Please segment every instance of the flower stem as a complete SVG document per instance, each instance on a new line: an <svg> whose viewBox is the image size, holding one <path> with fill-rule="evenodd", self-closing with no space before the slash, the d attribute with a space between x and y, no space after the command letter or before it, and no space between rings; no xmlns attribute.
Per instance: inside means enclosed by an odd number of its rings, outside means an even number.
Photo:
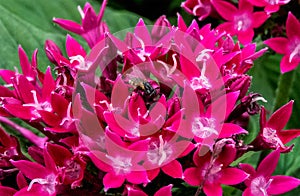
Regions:
<svg viewBox="0 0 300 196"><path fill-rule="evenodd" d="M276 94L274 104L272 110L273 112L280 107L285 104L289 101L289 97L293 84L295 76L296 71L294 70L281 75L280 75L278 83L278 86L276 90Z"/></svg>
<svg viewBox="0 0 300 196"><path fill-rule="evenodd" d="M19 132L20 133L27 139L31 142L37 146L41 148L44 148L44 145L45 141L49 138L45 137L43 138L36 135L32 132L32 131L20 126L12 121L4 117L1 117L0 115L0 122L4 123L8 125Z"/></svg>

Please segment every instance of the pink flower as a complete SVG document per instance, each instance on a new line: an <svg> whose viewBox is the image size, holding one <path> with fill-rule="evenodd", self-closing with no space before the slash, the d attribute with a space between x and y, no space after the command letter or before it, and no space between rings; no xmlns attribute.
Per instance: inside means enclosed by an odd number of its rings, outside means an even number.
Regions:
<svg viewBox="0 0 300 196"><path fill-rule="evenodd" d="M269 39L264 42L267 45L273 50L278 53L284 55L280 63L281 72L283 73L291 71L295 69L300 63L300 23L298 19L290 12L289 11L288 17L286 23L286 32L287 38L283 37L277 37Z"/></svg>
<svg viewBox="0 0 300 196"><path fill-rule="evenodd" d="M79 24L70 20L55 18L52 20L63 28L74 33L81 35L86 41L91 48L95 45L102 39L103 39L105 32L108 32L108 28L104 22L102 20L107 2L107 0L104 0L101 7L99 14L97 15L94 10L92 6L88 3L86 3L83 10L79 7L79 11L81 15L82 19L82 25Z"/></svg>
<svg viewBox="0 0 300 196"><path fill-rule="evenodd" d="M204 193L208 196L222 196L222 189L221 184L229 185L233 185L238 184L244 181L248 177L247 173L237 168L228 167L234 159L235 161L236 151L234 143L230 143L225 145L223 148L219 149L215 148L214 153L208 152L204 156L200 156L200 148L194 153L193 160L196 167L192 167L185 170L184 175L184 180L189 184L193 186L200 186L202 185Z"/></svg>
<svg viewBox="0 0 300 196"><path fill-rule="evenodd" d="M187 11L185 12L187 12L192 15L197 16L200 21L205 19L205 18L209 16L212 10L211 0L187 0L181 4L181 7Z"/></svg>
<svg viewBox="0 0 300 196"><path fill-rule="evenodd" d="M251 165L247 164L240 164L241 168L250 175L248 179L245 180L245 185L248 187L243 191L243 196L253 196L274 195L280 195L289 191L295 188L300 185L300 180L292 177L279 175L275 176L271 176L275 169L279 159L280 155L280 151L276 150L268 155L258 166L256 171Z"/></svg>
<svg viewBox="0 0 300 196"><path fill-rule="evenodd" d="M300 135L300 129L283 130L289 119L291 115L294 101L290 101L290 102L280 108L272 114L268 121L266 119L266 110L262 107L260 118L260 130L259 134L256 138L251 144L256 150L267 149L279 149L283 152L287 152L292 151L293 145L288 147L284 145Z"/></svg>
<svg viewBox="0 0 300 196"><path fill-rule="evenodd" d="M18 140L13 136L9 135L0 127L0 168L6 168L11 167L9 160L16 160L22 158L24 158L22 154Z"/></svg>
<svg viewBox="0 0 300 196"><path fill-rule="evenodd" d="M213 0L212 2L214 6L217 11L224 19L229 21L219 25L217 29L225 31L233 36L233 35L237 35L239 41L243 44L247 44L251 42L254 36L254 28L258 28L260 26L266 21L269 16L264 12L253 12L253 5L246 0L240 0L238 9L230 3L222 0Z"/></svg>
<svg viewBox="0 0 300 196"><path fill-rule="evenodd" d="M278 11L280 7L281 6L286 4L290 2L290 0L247 0L253 5L259 7L264 7L265 12L268 14L270 14Z"/></svg>
<svg viewBox="0 0 300 196"><path fill-rule="evenodd" d="M125 195L132 196L147 196L147 194L143 192L143 191L138 188L133 186L127 185L125 188L125 190L123 194ZM159 189L158 191L154 193L154 196L172 196L172 189L173 185L171 184L166 186L165 186Z"/></svg>
<svg viewBox="0 0 300 196"><path fill-rule="evenodd" d="M140 140L136 142L129 145L125 142L116 134L107 129L104 141L105 141L106 153L98 150L94 150L88 153L88 155L96 166L102 171L107 172L103 179L104 190L106 191L111 188L116 188L121 187L125 180L133 184L146 184L150 182L147 173L141 164L141 162L145 156L145 152L149 149L148 148L149 139L144 140Z"/></svg>
<svg viewBox="0 0 300 196"><path fill-rule="evenodd" d="M46 151L45 149L44 152L44 157L45 165L47 166L44 166L35 162L31 162L26 160L12 161L11 162L14 166L18 168L25 176L31 180L30 184L19 191L19 195L21 193L25 194L49 196L53 196L56 195L56 185L59 183L58 178L58 171L53 160Z"/></svg>
<svg viewBox="0 0 300 196"><path fill-rule="evenodd" d="M203 104L199 101L199 105L195 105L198 101L197 97L195 97L195 92L193 92L192 88L187 85L184 90L183 98L183 106L185 110L185 114L186 116L182 123L183 130L181 132L181 127L179 134L183 134L184 137L190 138L194 138L198 144L206 145L211 148L217 138L222 138L231 137L232 135L239 134L247 133L248 132L236 124L230 123L224 123L224 122L232 111L239 95L239 92L232 92L220 97L209 105L205 111ZM192 105L189 103L193 103Z"/></svg>

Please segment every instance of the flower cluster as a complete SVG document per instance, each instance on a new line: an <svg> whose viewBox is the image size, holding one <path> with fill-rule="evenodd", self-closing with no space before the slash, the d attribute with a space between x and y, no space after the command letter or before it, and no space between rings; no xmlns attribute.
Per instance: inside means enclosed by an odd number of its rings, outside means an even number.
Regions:
<svg viewBox="0 0 300 196"><path fill-rule="evenodd" d="M102 19L107 1L104 0L98 15L88 2L80 12L82 19L82 25L70 20L54 18L54 22L63 28L83 37L90 48L89 53L69 34L66 38L66 57L53 41L47 40L44 48L49 61L54 64L55 78L49 66L44 74L37 66L37 51L33 52L31 62L22 47L19 47L19 55L22 72L0 69L0 76L6 84L0 87L0 122L20 132L32 145L28 150L29 157L21 152L18 140L0 128L1 195L47 195L120 193L124 195L172 195L172 188L180 187L183 183L198 187L196 195L202 191L207 195L222 195L222 185L230 185L244 191L244 195L258 195L281 194L297 187L300 183L299 179L287 176L272 176L281 153L287 153L294 147L285 145L300 134L300 130L283 130L291 115L293 105L291 101L273 113L268 121L266 116L267 110L259 103L266 101L260 94L248 92L252 78L246 73L254 64L254 60L266 53L267 47L256 52L256 45L251 42L254 28L259 27L278 6L289 1L262 4L257 1L240 0L238 9L224 1L188 1L182 5L194 14L202 18L209 14L203 7L214 7L228 22L213 30L209 24L200 28L195 20L188 26L179 14L177 26L172 26L165 16L160 17L150 29L141 18L135 27L122 39L110 32L108 27ZM232 164L248 151L275 150L261 162L256 171L253 167L247 164ZM243 142L243 137L250 132L247 128L250 117L260 113L260 131L255 139L249 143ZM18 125L12 118L18 118L42 134L35 135L32 131ZM265 7L266 12L253 13L249 2ZM292 62L297 60L298 46L293 47L287 58ZM277 41L288 42L285 38L265 42L276 49ZM292 43L298 43L294 31L289 30L288 35ZM237 34L240 42L247 44L242 47L230 37ZM233 28L230 34L223 32L229 28ZM288 20L297 20L290 14Z"/></svg>

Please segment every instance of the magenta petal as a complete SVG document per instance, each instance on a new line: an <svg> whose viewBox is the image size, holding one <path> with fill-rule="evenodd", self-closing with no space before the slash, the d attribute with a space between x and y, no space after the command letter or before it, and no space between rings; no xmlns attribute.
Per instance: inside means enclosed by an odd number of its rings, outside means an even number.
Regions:
<svg viewBox="0 0 300 196"><path fill-rule="evenodd" d="M254 175L256 172L252 165L244 163L240 163L239 166L239 167L247 173L251 175Z"/></svg>
<svg viewBox="0 0 300 196"><path fill-rule="evenodd" d="M281 7L277 4L278 5L267 5L264 10L267 14L269 14L277 12L280 8Z"/></svg>
<svg viewBox="0 0 300 196"><path fill-rule="evenodd" d="M105 154L101 152L97 151L92 151L94 152L89 152L88 155L92 161L95 165L96 167L105 172L111 172L113 170L112 166L105 163L100 159L103 157L105 157Z"/></svg>
<svg viewBox="0 0 300 196"><path fill-rule="evenodd" d="M83 19L82 20L82 25L83 29L87 32L91 31L98 26L96 26L97 24L97 16L94 10L91 6L85 6L85 12L84 10L85 14L84 12L85 15ZM87 3L86 5L88 5Z"/></svg>
<svg viewBox="0 0 300 196"><path fill-rule="evenodd" d="M222 173L222 175L219 180L222 184L231 185L239 184L240 183L244 181L249 175L245 172L242 170L235 168L226 168L221 171Z"/></svg>
<svg viewBox="0 0 300 196"><path fill-rule="evenodd" d="M70 20L61 19L57 18L54 18L53 21L54 22L56 23L63 28L69 31L73 32L77 34L81 34L83 33L83 29L82 29L81 25L80 25L77 23Z"/></svg>
<svg viewBox="0 0 300 196"><path fill-rule="evenodd" d="M253 12L253 7L251 3L247 0L239 0L238 2L239 10L243 12L247 12L249 13Z"/></svg>
<svg viewBox="0 0 300 196"><path fill-rule="evenodd" d="M242 196L253 196L252 192L251 194L251 189L250 188L246 188L243 193Z"/></svg>
<svg viewBox="0 0 300 196"><path fill-rule="evenodd" d="M252 40L254 36L254 31L253 29L249 29L245 31L239 31L238 34L238 39L241 43L245 45L249 43L251 43Z"/></svg>
<svg viewBox="0 0 300 196"><path fill-rule="evenodd" d="M183 178L183 173L181 164L176 160L175 160L165 165L161 168L164 173L174 178Z"/></svg>
<svg viewBox="0 0 300 196"><path fill-rule="evenodd" d="M172 189L173 185L171 184L167 186L165 186L163 187L158 190L154 195L155 196L172 196Z"/></svg>
<svg viewBox="0 0 300 196"><path fill-rule="evenodd" d="M67 110L69 105L69 101L68 101L62 96L58 94L54 93L52 93L51 96L51 104L53 108L53 109L55 112L56 113L62 118L66 116L67 114Z"/></svg>
<svg viewBox="0 0 300 196"><path fill-rule="evenodd" d="M299 179L288 176L283 176L277 175L279 176L274 176L272 177L272 181L268 189L267 190L268 194L272 195L276 195L285 193L293 189L294 189L300 185L300 181Z"/></svg>
<svg viewBox="0 0 300 196"><path fill-rule="evenodd" d="M72 154L69 150L65 148L60 145L55 144L47 143L47 148L46 148L48 152L53 159L56 164L56 165L61 167L64 166L66 160L71 160L72 156Z"/></svg>
<svg viewBox="0 0 300 196"><path fill-rule="evenodd" d="M152 40L146 25L145 24L143 20L144 19L139 19L139 21L136 26L134 30L135 35L143 41L146 47L147 46L152 45Z"/></svg>
<svg viewBox="0 0 300 196"><path fill-rule="evenodd" d="M14 189L9 187L1 186L0 187L0 195L3 196L13 196L17 191Z"/></svg>
<svg viewBox="0 0 300 196"><path fill-rule="evenodd" d="M181 31L185 32L187 28L187 27L184 20L183 20L182 16L178 13L177 14L178 20L177 18L178 27Z"/></svg>
<svg viewBox="0 0 300 196"><path fill-rule="evenodd" d="M37 114L33 111L36 110L32 107L27 107L17 104L5 104L3 107L12 115L18 118L26 120L33 120L38 118Z"/></svg>
<svg viewBox="0 0 300 196"><path fill-rule="evenodd" d="M257 28L259 27L268 19L269 15L268 15L264 12L256 12L254 13L253 14L253 28Z"/></svg>
<svg viewBox="0 0 300 196"><path fill-rule="evenodd" d="M19 189L21 189L27 186L28 186L27 180L26 179L22 173L23 172L19 172L17 175L16 179L17 183Z"/></svg>
<svg viewBox="0 0 300 196"><path fill-rule="evenodd" d="M131 183L135 184L148 183L149 181L149 180L147 176L147 172L145 171L131 171L130 173L126 175L126 179Z"/></svg>
<svg viewBox="0 0 300 196"><path fill-rule="evenodd" d="M103 179L103 183L105 191L106 191L111 188L116 188L121 187L125 180L124 176L117 175L112 172L110 172L106 174Z"/></svg>
<svg viewBox="0 0 300 196"><path fill-rule="evenodd" d="M223 31L230 34L231 35L236 35L236 32L233 27L234 26L233 22L225 22L221 24L217 27L217 29L218 31L223 32Z"/></svg>
<svg viewBox="0 0 300 196"><path fill-rule="evenodd" d="M128 194L127 196L149 196L147 194L140 190L136 190L130 187L127 188Z"/></svg>
<svg viewBox="0 0 300 196"><path fill-rule="evenodd" d="M213 0L212 3L214 7L221 16L225 19L229 21L232 21L235 15L237 14L238 10L234 5L230 3L225 1Z"/></svg>
<svg viewBox="0 0 300 196"><path fill-rule="evenodd" d="M12 83L12 77L13 79L16 75L16 73L10 70L8 70L0 69L0 76L5 83L10 84Z"/></svg>
<svg viewBox="0 0 300 196"><path fill-rule="evenodd" d="M203 187L203 190L206 195L207 196L222 196L222 188L220 184L215 184L205 183Z"/></svg>
<svg viewBox="0 0 300 196"><path fill-rule="evenodd" d="M32 84L26 77L27 76L22 75L18 75L14 78L13 79L13 83L16 90L20 97L23 101L25 103L34 103L33 93L31 92L36 91L36 89ZM40 99L38 92L37 95L38 101Z"/></svg>
<svg viewBox="0 0 300 196"><path fill-rule="evenodd" d="M280 152L279 150L275 150L262 160L257 169L257 174L260 175L264 175L262 176L267 177L271 176L275 169L277 165L278 161L280 157Z"/></svg>
<svg viewBox="0 0 300 196"><path fill-rule="evenodd" d="M66 47L67 55L70 57L78 55L82 55L80 56L84 57L86 56L86 53L83 47L73 38L68 34L66 40Z"/></svg>
<svg viewBox="0 0 300 196"><path fill-rule="evenodd" d="M237 125L232 123L224 123L222 127L221 133L219 134L219 138L231 137L232 135L241 134L247 134L248 132L244 129Z"/></svg>
<svg viewBox="0 0 300 196"><path fill-rule="evenodd" d="M20 64L22 69L22 73L27 77L29 76L30 77L34 77L34 74L32 72L32 68L29 60L25 52L21 46L19 44L18 51L20 62Z"/></svg>
<svg viewBox="0 0 300 196"><path fill-rule="evenodd" d="M15 97L14 93L12 92L14 91L12 91L7 88L3 86L0 86L0 97Z"/></svg>
<svg viewBox="0 0 300 196"><path fill-rule="evenodd" d="M292 113L292 110L294 101L290 101L290 102L286 104L273 113L269 120L268 121L266 127L272 128L278 131L281 131L285 126L288 122Z"/></svg>
<svg viewBox="0 0 300 196"><path fill-rule="evenodd" d="M289 142L295 138L300 136L300 129L292 129L290 130L284 130L277 133L283 144L285 144Z"/></svg>
<svg viewBox="0 0 300 196"><path fill-rule="evenodd" d="M43 101L45 101L45 99L51 98L50 97L51 93L55 90L56 86L55 81L52 76L51 72L51 68L52 67L48 66L44 77L43 83L42 96L44 100Z"/></svg>
<svg viewBox="0 0 300 196"><path fill-rule="evenodd" d="M299 62L292 60L292 62L289 61L289 57L290 57L289 55L285 55L285 57L284 55L280 63L281 72L284 73L294 70L300 63L300 62Z"/></svg>
<svg viewBox="0 0 300 196"><path fill-rule="evenodd" d="M18 191L14 196L55 196L55 192L54 194L50 194L45 190L43 190L43 186L39 184L34 184L30 190L28 192L27 188L29 187L25 187Z"/></svg>
<svg viewBox="0 0 300 196"><path fill-rule="evenodd" d="M37 163L24 160L16 161L12 161L11 159L11 163L21 171L24 175L30 179L40 178L44 178L45 177L49 174L45 167Z"/></svg>
<svg viewBox="0 0 300 196"><path fill-rule="evenodd" d="M289 39L295 37L299 37L300 35L300 23L296 17L290 12L289 12L286 24L286 30L287 36Z"/></svg>
<svg viewBox="0 0 300 196"><path fill-rule="evenodd" d="M281 54L285 54L287 53L288 39L283 37L276 37L274 38L269 39L265 41L264 40L264 44L266 44L268 46L277 53Z"/></svg>
<svg viewBox="0 0 300 196"><path fill-rule="evenodd" d="M185 182L189 184L190 185L194 186L198 186L202 183L202 179L200 175L201 175L202 170L198 168L189 168L184 171L184 178Z"/></svg>

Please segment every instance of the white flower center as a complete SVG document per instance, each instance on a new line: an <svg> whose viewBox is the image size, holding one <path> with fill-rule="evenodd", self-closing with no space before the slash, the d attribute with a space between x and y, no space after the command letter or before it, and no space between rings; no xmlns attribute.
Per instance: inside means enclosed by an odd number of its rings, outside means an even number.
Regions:
<svg viewBox="0 0 300 196"><path fill-rule="evenodd" d="M37 92L34 90L33 90L30 92L34 95L33 96L34 103L23 104L23 106L26 106L33 107L37 110L44 110L50 112L52 111L52 108L50 103L46 101L47 102L44 102L40 103L37 97Z"/></svg>
<svg viewBox="0 0 300 196"><path fill-rule="evenodd" d="M298 43L294 48L291 53L289 57L289 62L291 63L294 57L299 58L300 58L300 43Z"/></svg>
<svg viewBox="0 0 300 196"><path fill-rule="evenodd" d="M141 46L140 48L135 48L135 52L136 51L138 56L139 56L142 61L145 61L146 59L145 55L146 56L148 56L148 58L151 54L152 53L147 53L145 50L145 45L142 39L135 35L136 39L140 42Z"/></svg>
<svg viewBox="0 0 300 196"><path fill-rule="evenodd" d="M270 144L272 144L273 147L277 147L279 146L284 147L284 145L278 136L275 129L274 129L267 127L263 129L263 136L264 140Z"/></svg>
<svg viewBox="0 0 300 196"><path fill-rule="evenodd" d="M209 182L212 183L217 180L220 176L219 172L221 171L223 164L211 164L213 165L208 164L207 165L203 171L202 169L202 177Z"/></svg>
<svg viewBox="0 0 300 196"><path fill-rule="evenodd" d="M234 17L235 29L238 31L245 31L250 27L252 22L248 14L241 14L243 15L238 15Z"/></svg>
<svg viewBox="0 0 300 196"><path fill-rule="evenodd" d="M214 128L216 128L215 123L215 119L211 118L201 117L196 117L192 123L192 131L194 134L196 136L200 138L207 138L211 136L213 134L218 134L218 131Z"/></svg>
<svg viewBox="0 0 300 196"><path fill-rule="evenodd" d="M166 142L163 139L161 135L159 137L159 144L158 144L155 142L151 143L150 146L150 150L148 150L147 155L148 160L153 164L158 164L156 165L161 166L162 164L167 162L171 156L173 152L170 145Z"/></svg>
<svg viewBox="0 0 300 196"><path fill-rule="evenodd" d="M123 157L117 156L119 157L114 157L107 155L106 156L107 158L112 161L112 166L116 174L127 174L131 172L132 163L130 162L132 161L131 158L127 157Z"/></svg>
<svg viewBox="0 0 300 196"><path fill-rule="evenodd" d="M55 187L57 183L56 180L56 176L53 174L47 175L45 179L41 178L36 178L31 181L27 189L27 191L31 191L30 190L32 187L34 183L38 183L38 184L42 185L42 187L43 191L47 192L50 195L54 194L56 192Z"/></svg>
<svg viewBox="0 0 300 196"><path fill-rule="evenodd" d="M271 5L277 5L279 2L279 0L264 0Z"/></svg>
<svg viewBox="0 0 300 196"><path fill-rule="evenodd" d="M272 181L272 179L271 178L268 182L263 176L258 176L260 177L254 178L251 182L250 189L252 194L256 196L268 196L267 190Z"/></svg>

